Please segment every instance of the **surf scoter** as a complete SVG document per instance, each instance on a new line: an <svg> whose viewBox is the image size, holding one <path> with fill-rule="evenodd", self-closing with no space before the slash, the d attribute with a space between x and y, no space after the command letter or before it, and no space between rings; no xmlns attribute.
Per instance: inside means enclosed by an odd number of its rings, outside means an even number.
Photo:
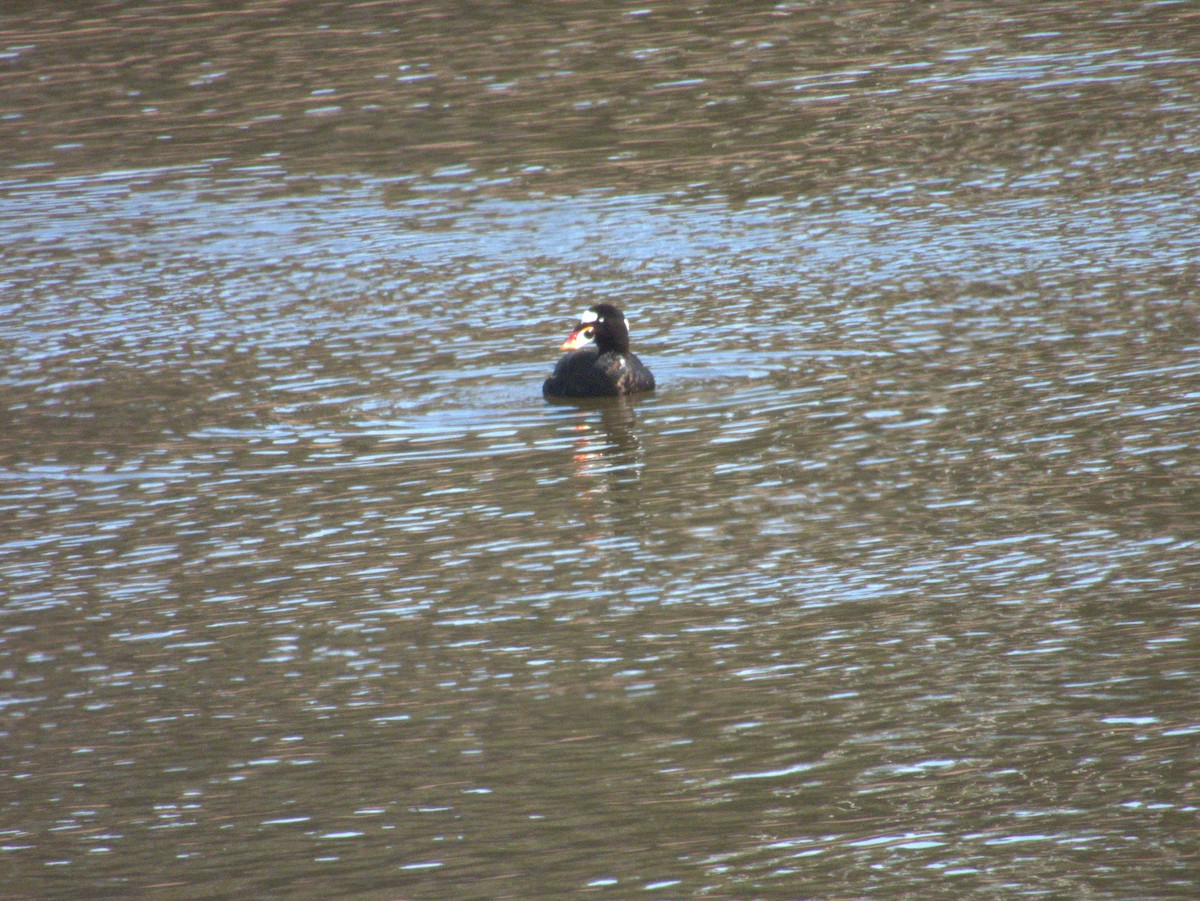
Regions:
<svg viewBox="0 0 1200 901"><path fill-rule="evenodd" d="M567 352L558 362L552 374L543 384L543 394L547 397L591 397L614 396L653 390L656 381L650 371L629 349L629 328L623 312L613 304L601 303L587 309L561 348Z"/></svg>

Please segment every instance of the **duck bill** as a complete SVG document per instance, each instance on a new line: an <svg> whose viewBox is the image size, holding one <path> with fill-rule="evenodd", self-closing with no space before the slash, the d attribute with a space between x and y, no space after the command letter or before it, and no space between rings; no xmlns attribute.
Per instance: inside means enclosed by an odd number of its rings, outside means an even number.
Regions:
<svg viewBox="0 0 1200 901"><path fill-rule="evenodd" d="M585 336L586 328L581 327L573 331L563 343L560 349L564 351L576 350L590 343L590 338Z"/></svg>

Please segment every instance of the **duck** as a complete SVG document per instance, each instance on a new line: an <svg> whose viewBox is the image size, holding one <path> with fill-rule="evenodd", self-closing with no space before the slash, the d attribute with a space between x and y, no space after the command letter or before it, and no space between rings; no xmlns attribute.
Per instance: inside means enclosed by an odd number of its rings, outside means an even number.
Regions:
<svg viewBox="0 0 1200 901"><path fill-rule="evenodd" d="M543 383L543 395L548 398L577 397L610 397L655 390L655 377L630 349L630 333L627 319L621 309L611 303L600 303L587 308L561 347L567 353L558 360L552 375Z"/></svg>

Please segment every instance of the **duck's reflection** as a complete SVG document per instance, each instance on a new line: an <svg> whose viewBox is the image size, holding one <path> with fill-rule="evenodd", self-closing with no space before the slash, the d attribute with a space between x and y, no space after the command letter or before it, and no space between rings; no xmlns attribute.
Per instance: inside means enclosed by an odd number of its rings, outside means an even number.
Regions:
<svg viewBox="0 0 1200 901"><path fill-rule="evenodd" d="M575 407L575 420L572 426L574 448L572 457L577 485L577 496L582 500L594 502L619 495L631 495L636 499L644 465L644 451L637 435L636 401L628 397L616 397L572 402L568 405Z"/></svg>

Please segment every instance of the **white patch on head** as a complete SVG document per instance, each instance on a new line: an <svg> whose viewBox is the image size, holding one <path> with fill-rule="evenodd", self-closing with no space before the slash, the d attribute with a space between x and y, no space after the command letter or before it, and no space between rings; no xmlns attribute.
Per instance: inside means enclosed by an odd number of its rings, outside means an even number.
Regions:
<svg viewBox="0 0 1200 901"><path fill-rule="evenodd" d="M582 314L579 320L581 324L589 324L597 322L600 318L596 312L589 309Z"/></svg>

